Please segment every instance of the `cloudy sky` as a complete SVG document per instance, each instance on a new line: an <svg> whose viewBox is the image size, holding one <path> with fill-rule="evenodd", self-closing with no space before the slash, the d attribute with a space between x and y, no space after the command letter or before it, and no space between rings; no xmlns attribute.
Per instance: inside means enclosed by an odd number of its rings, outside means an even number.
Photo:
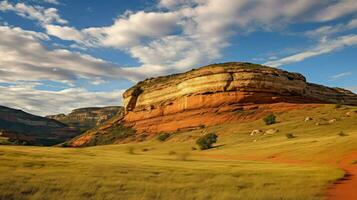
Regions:
<svg viewBox="0 0 357 200"><path fill-rule="evenodd" d="M141 79L148 77L181 72L207 64L231 61L242 61L258 63L304 74L310 82L347 88L357 93L357 0L322 0L318 1L306 0L108 0L104 1L70 0L46 0L6 1L0 0L0 105L21 109L39 115L66 113L75 108L90 106L121 105L121 93Z"/></svg>

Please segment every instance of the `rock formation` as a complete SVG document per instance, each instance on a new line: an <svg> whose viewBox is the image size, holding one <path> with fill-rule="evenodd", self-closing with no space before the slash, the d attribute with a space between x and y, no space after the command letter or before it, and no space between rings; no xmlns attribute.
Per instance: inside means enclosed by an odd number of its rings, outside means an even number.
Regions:
<svg viewBox="0 0 357 200"><path fill-rule="evenodd" d="M107 107L93 107L81 108L73 110L72 112L67 115L63 114L61 114L46 116L48 118L57 120L66 124L73 127L77 127L79 129L83 132L96 126L99 126L113 117L119 112L123 112L123 107L119 106L109 106Z"/></svg>
<svg viewBox="0 0 357 200"><path fill-rule="evenodd" d="M55 120L33 115L19 110L8 108L9 107L0 106L0 137L7 140L11 143L19 144L36 145L52 145L60 143L72 138L76 136L81 133L76 129L70 127L62 123Z"/></svg>
<svg viewBox="0 0 357 200"><path fill-rule="evenodd" d="M111 144L122 141L126 139L131 136L135 136L135 130L124 126L121 122L124 116L124 112L118 112L114 117L100 125L97 126L76 137L71 140L64 143L60 146L71 146L76 147L91 146L107 144Z"/></svg>
<svg viewBox="0 0 357 200"><path fill-rule="evenodd" d="M139 133L154 133L180 130L217 124L232 120L240 119L248 109L252 111L262 110L265 107L271 107L275 103L282 103L298 104L325 103L357 105L357 96L351 92L340 88L331 88L315 84L308 83L303 75L296 73L291 73L274 68L248 63L225 63L223 64L216 64L207 66L184 73L149 79L141 82L129 89L123 94L125 111L125 116L123 122L126 126L132 127ZM287 106L277 106L282 109Z"/></svg>

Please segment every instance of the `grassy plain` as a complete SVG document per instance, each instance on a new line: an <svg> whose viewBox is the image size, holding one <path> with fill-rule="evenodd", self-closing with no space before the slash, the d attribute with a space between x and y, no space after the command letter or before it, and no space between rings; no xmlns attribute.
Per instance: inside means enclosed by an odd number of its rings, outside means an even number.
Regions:
<svg viewBox="0 0 357 200"><path fill-rule="evenodd" d="M138 143L101 146L82 148L39 147L17 146L0 146L0 199L8 200L35 199L203 199L292 199L297 200L324 199L327 187L336 180L344 176L344 172L335 166L341 157L349 152L357 150L357 107L348 107L336 108L332 105L324 105L318 107L292 111L287 113L276 113L278 123L268 126L261 120L250 122L234 122L187 132L175 133L164 142L154 139ZM217 147L204 151L196 150L195 140L201 135L208 132L213 132L219 135ZM278 133L250 136L251 131L257 129L264 131L271 129L279 129ZM314 120L305 122L305 117L310 117ZM292 134L295 138L288 138L286 134ZM330 119L336 119L336 122L328 123ZM352 116L346 116L349 111Z"/></svg>

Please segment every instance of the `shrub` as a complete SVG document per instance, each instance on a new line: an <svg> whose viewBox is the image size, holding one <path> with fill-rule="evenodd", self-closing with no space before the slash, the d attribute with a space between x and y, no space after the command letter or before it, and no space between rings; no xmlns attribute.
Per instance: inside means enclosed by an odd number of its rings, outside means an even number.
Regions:
<svg viewBox="0 0 357 200"><path fill-rule="evenodd" d="M170 136L170 134L168 133L161 133L163 134L159 134L157 138L159 141L163 141L167 140Z"/></svg>
<svg viewBox="0 0 357 200"><path fill-rule="evenodd" d="M287 136L286 137L289 139L292 139L297 137L293 135L294 134L289 133L285 135Z"/></svg>
<svg viewBox="0 0 357 200"><path fill-rule="evenodd" d="M129 147L128 150L128 154L135 154L134 149L135 151L134 147Z"/></svg>
<svg viewBox="0 0 357 200"><path fill-rule="evenodd" d="M271 114L267 116L262 120L265 122L266 126L267 125L275 124L276 122L276 116L273 114Z"/></svg>
<svg viewBox="0 0 357 200"><path fill-rule="evenodd" d="M149 151L149 149L147 148L143 148L142 151L145 152Z"/></svg>
<svg viewBox="0 0 357 200"><path fill-rule="evenodd" d="M176 152L174 151L169 151L168 155L176 155Z"/></svg>
<svg viewBox="0 0 357 200"><path fill-rule="evenodd" d="M342 105L343 104L339 103L335 105L335 108L338 109L342 107Z"/></svg>
<svg viewBox="0 0 357 200"><path fill-rule="evenodd" d="M196 143L200 148L201 150L205 150L211 148L214 143L216 143L217 139L218 136L214 133L210 133L208 134L207 134L197 139Z"/></svg>
<svg viewBox="0 0 357 200"><path fill-rule="evenodd" d="M348 136L348 134L347 134L342 131L337 134L340 136Z"/></svg>

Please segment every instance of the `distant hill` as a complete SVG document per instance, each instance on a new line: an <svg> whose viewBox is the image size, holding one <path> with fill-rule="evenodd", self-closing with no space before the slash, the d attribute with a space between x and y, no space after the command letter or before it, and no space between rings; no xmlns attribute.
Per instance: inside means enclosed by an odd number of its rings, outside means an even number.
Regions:
<svg viewBox="0 0 357 200"><path fill-rule="evenodd" d="M120 106L109 106L107 107L93 107L81 108L73 110L72 112L67 115L63 114L52 115L46 116L47 118L54 119L68 125L72 127L76 127L78 129L82 132L86 132L85 131L100 125L109 120L113 117L118 113L122 113L124 109Z"/></svg>
<svg viewBox="0 0 357 200"><path fill-rule="evenodd" d="M38 116L27 113L21 110L18 110L2 106L0 106L0 144L10 144L33 145L39 145L48 146L57 144L63 142L80 134L80 131L76 128L71 127L67 125L56 120Z"/></svg>

